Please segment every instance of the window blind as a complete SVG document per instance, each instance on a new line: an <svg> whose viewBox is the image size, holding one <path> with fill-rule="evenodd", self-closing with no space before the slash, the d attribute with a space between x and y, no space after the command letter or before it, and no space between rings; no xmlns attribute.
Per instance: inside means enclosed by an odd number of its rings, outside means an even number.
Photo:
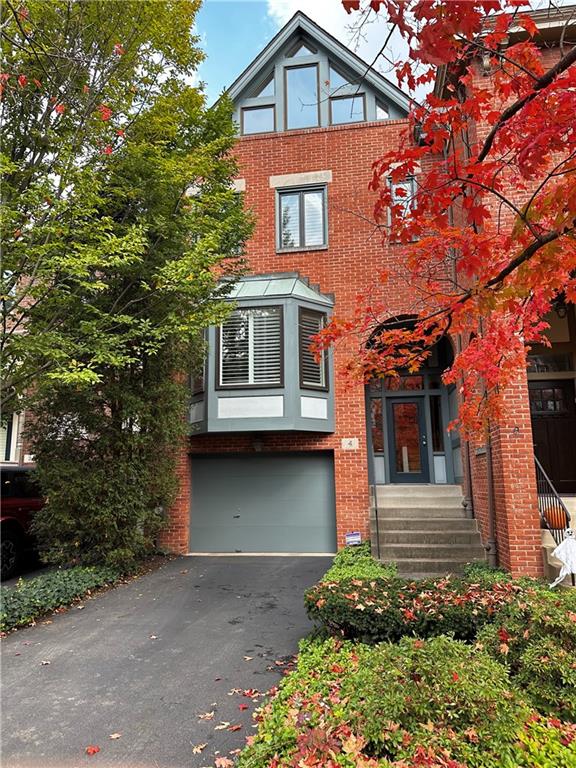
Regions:
<svg viewBox="0 0 576 768"><path fill-rule="evenodd" d="M300 310L299 321L300 372L300 382L302 387L321 388L326 387L326 351L322 352L321 358L318 362L310 347L312 338L325 326L325 314L306 310Z"/></svg>
<svg viewBox="0 0 576 768"><path fill-rule="evenodd" d="M280 307L235 310L221 327L220 334L220 386L279 385L282 381L282 316Z"/></svg>

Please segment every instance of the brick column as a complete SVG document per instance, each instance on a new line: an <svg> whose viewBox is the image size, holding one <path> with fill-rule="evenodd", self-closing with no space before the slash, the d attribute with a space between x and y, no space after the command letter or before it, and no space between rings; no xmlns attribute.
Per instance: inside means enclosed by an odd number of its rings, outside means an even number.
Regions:
<svg viewBox="0 0 576 768"><path fill-rule="evenodd" d="M191 472L189 455L189 437L184 437L178 447L176 471L179 485L178 491L174 501L167 513L167 523L159 538L160 546L174 553L183 554L189 552L189 534L191 494Z"/></svg>

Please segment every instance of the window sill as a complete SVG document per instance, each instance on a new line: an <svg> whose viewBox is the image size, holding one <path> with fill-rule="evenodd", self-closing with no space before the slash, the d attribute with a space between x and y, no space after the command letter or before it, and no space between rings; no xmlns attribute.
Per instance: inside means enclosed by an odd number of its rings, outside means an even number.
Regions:
<svg viewBox="0 0 576 768"><path fill-rule="evenodd" d="M328 244L323 245L313 246L303 246L301 247L276 249L276 254L282 254L303 252L318 251L328 250Z"/></svg>

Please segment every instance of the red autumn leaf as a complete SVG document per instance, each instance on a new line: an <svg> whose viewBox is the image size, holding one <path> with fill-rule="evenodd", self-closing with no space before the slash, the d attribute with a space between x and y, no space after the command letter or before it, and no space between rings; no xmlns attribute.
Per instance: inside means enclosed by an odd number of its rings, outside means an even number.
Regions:
<svg viewBox="0 0 576 768"><path fill-rule="evenodd" d="M85 751L87 755L92 756L100 752L100 747L95 745L90 745L86 747Z"/></svg>
<svg viewBox="0 0 576 768"><path fill-rule="evenodd" d="M458 673L454 672L452 674L452 678L453 682L458 682L459 678L459 677Z"/></svg>
<svg viewBox="0 0 576 768"><path fill-rule="evenodd" d="M243 711L248 709L248 705L244 703L242 703L238 705L239 710Z"/></svg>
<svg viewBox="0 0 576 768"><path fill-rule="evenodd" d="M66 106L62 103L57 103L54 107L54 111L59 114L63 114L66 110Z"/></svg>
<svg viewBox="0 0 576 768"><path fill-rule="evenodd" d="M342 0L342 4L347 13L351 13L353 10L357 12L360 8L360 0Z"/></svg>
<svg viewBox="0 0 576 768"><path fill-rule="evenodd" d="M123 46L119 43L115 43L113 50L114 54L115 54L120 56L125 54L125 50Z"/></svg>
<svg viewBox="0 0 576 768"><path fill-rule="evenodd" d="M111 145L106 145L102 150L102 154L108 155L112 154L113 150Z"/></svg>
<svg viewBox="0 0 576 768"><path fill-rule="evenodd" d="M231 725L226 729L229 731L234 732L238 731L242 729L242 725L240 724L233 724L235 725Z"/></svg>
<svg viewBox="0 0 576 768"><path fill-rule="evenodd" d="M28 83L28 79L24 74L20 74L17 79L18 84L20 88L24 88L27 84Z"/></svg>
<svg viewBox="0 0 576 768"><path fill-rule="evenodd" d="M100 104L97 109L100 114L101 119L104 121L108 121L113 113L112 109L108 106L104 104Z"/></svg>

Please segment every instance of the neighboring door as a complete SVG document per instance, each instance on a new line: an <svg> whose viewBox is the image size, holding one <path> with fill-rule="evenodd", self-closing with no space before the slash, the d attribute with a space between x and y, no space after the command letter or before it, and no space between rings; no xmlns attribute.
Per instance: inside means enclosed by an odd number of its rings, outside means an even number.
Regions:
<svg viewBox="0 0 576 768"><path fill-rule="evenodd" d="M574 382L570 380L529 381L530 404L534 447L535 453L558 493L576 493L576 407Z"/></svg>
<svg viewBox="0 0 576 768"><path fill-rule="evenodd" d="M425 414L425 398L387 398L387 415L389 446L390 482L395 483L426 483L430 482Z"/></svg>
<svg viewBox="0 0 576 768"><path fill-rule="evenodd" d="M336 551L336 529L333 455L322 452L304 454L204 456L192 457L192 499L190 523L190 551L195 552L270 552L319 553Z"/></svg>

